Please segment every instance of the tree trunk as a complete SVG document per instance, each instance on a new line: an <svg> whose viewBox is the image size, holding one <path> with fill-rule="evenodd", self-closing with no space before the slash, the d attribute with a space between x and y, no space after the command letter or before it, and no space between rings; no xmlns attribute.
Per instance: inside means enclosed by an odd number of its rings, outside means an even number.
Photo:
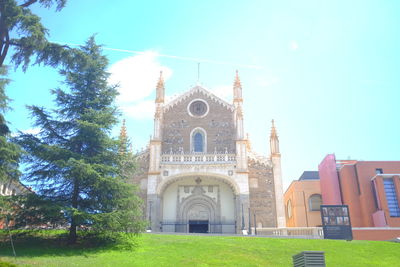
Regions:
<svg viewBox="0 0 400 267"><path fill-rule="evenodd" d="M71 200L72 208L74 208L74 209L71 216L71 224L69 232L68 243L71 244L75 244L77 240L77 224L75 216L75 209L79 208L78 207L79 187L77 179L75 177L73 187L73 192Z"/></svg>
<svg viewBox="0 0 400 267"><path fill-rule="evenodd" d="M77 240L77 233L76 229L77 227L76 222L74 216L75 215L72 215L71 220L71 225L69 231L68 244L75 244Z"/></svg>

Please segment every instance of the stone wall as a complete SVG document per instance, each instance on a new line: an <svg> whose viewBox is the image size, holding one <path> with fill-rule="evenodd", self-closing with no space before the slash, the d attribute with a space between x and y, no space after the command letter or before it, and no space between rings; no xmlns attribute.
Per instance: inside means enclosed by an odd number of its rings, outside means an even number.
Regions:
<svg viewBox="0 0 400 267"><path fill-rule="evenodd" d="M250 198L251 220L252 227L254 227L254 212L256 215L257 227L276 227L276 215L275 202L274 185L273 174L271 166L253 159L249 159L248 163L249 167L249 186Z"/></svg>
<svg viewBox="0 0 400 267"><path fill-rule="evenodd" d="M214 153L216 148L218 153L223 153L227 150L228 153L235 153L235 127L233 117L233 110L232 110L213 99L201 91L197 91L177 104L167 109L164 114L164 120L162 128L162 149L163 153L170 153L171 149L175 153L180 152L181 148L186 153L190 153L190 134L193 129L199 127L203 128L206 132L207 136L207 153ZM205 117L201 118L192 117L192 116L188 114L188 104L194 99L203 99L208 103L209 111Z"/></svg>

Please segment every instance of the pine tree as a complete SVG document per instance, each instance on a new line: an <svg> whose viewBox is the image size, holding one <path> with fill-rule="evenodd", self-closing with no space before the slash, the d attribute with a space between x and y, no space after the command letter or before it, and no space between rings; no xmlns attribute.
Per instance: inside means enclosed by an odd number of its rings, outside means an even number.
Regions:
<svg viewBox="0 0 400 267"><path fill-rule="evenodd" d="M36 57L35 63L43 63L47 65L55 66L59 64L69 64L71 57L69 57L69 50L64 46L52 43L47 40L47 30L42 24L39 17L32 12L32 5L36 3L41 7L48 8L55 5L57 11L61 10L65 5L68 0L0 0L0 181L12 179L17 179L19 175L18 167L20 152L19 147L14 144L9 140L10 136L10 132L4 114L8 109L8 99L5 93L5 88L9 81L7 78L7 67L5 63L8 55L11 51L11 58L7 61L16 68L21 65L24 71L25 71L31 62L31 57L35 55Z"/></svg>
<svg viewBox="0 0 400 267"><path fill-rule="evenodd" d="M9 99L7 97L5 93L5 88L9 81L6 76L7 76L7 70L4 66L0 68L0 183L9 180L17 180L20 175L18 168L21 150L17 145L13 143L9 140L10 136L10 131L5 120L4 113L9 109L8 104Z"/></svg>
<svg viewBox="0 0 400 267"><path fill-rule="evenodd" d="M69 243L75 243L77 239L77 227L86 226L93 230L100 232L111 232L124 231L137 233L143 229L144 224L141 220L141 203L134 187L126 183L118 170L120 159L118 151L118 141L114 140L109 137L111 129L117 122L118 111L114 105L114 101L117 94L117 86L111 86L106 83L109 75L106 71L108 60L101 53L101 47L97 45L93 37L74 54L74 63L62 69L60 73L65 79L64 83L69 90L58 88L51 91L55 96L56 109L51 112L42 107L30 106L32 116L35 120L35 126L41 129L39 135L23 134L18 138L20 144L27 153L25 159L29 165L26 179L38 185L39 193L54 201L67 207L70 220Z"/></svg>
<svg viewBox="0 0 400 267"><path fill-rule="evenodd" d="M65 55L66 51L63 46L49 42L47 38L48 31L42 24L39 17L32 11L32 5L36 3L45 8L49 8L55 5L57 11L61 10L65 5L68 0L27 0L23 1L17 0L0 0L0 67L4 65L8 53L12 51L11 61L15 67L22 65L24 72L29 65L32 56L36 54L36 59L35 63L44 63L53 66L58 65Z"/></svg>

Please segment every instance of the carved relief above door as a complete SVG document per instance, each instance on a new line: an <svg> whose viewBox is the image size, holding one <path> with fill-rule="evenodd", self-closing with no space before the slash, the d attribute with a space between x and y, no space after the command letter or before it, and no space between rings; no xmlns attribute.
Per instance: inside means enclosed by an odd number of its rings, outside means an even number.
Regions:
<svg viewBox="0 0 400 267"><path fill-rule="evenodd" d="M219 190L219 186L207 185L201 185L202 180L199 178L195 179L196 185L191 185L179 186L178 189L177 215L176 217L177 221L185 223L191 220L208 220L211 222L219 222L221 219L221 212Z"/></svg>

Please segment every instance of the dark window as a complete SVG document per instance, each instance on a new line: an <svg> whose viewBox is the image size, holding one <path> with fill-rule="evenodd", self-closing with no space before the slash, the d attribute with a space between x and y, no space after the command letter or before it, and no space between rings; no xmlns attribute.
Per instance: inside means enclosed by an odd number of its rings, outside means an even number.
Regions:
<svg viewBox="0 0 400 267"><path fill-rule="evenodd" d="M396 193L395 186L393 180L394 179L384 179L384 186L387 202L391 218L392 217L400 217L400 210Z"/></svg>
<svg viewBox="0 0 400 267"><path fill-rule="evenodd" d="M193 139L194 144L193 149L194 147L194 152L204 152L203 135L199 132L198 132L194 134Z"/></svg>
<svg viewBox="0 0 400 267"><path fill-rule="evenodd" d="M207 105L202 101L194 101L190 106L190 111L193 115L198 116L203 116L207 111Z"/></svg>
<svg viewBox="0 0 400 267"><path fill-rule="evenodd" d="M311 196L310 195L309 202L309 210L312 211L319 211L322 203L322 199L320 194L315 194Z"/></svg>
<svg viewBox="0 0 400 267"><path fill-rule="evenodd" d="M376 174L383 174L383 169L381 168L376 168Z"/></svg>
<svg viewBox="0 0 400 267"><path fill-rule="evenodd" d="M378 210L380 208L378 204L378 201L376 189L375 181L371 181L371 186L373 194L374 203L375 205L375 210Z"/></svg>

